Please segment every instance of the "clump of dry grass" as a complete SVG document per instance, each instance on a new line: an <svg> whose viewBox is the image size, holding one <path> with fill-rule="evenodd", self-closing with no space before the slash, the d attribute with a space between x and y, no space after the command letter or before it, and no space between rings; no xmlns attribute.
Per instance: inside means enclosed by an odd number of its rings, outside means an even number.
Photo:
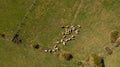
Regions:
<svg viewBox="0 0 120 67"><path fill-rule="evenodd" d="M110 40L112 44L116 42L116 41L119 36L119 32L115 30L111 32L110 35Z"/></svg>
<svg viewBox="0 0 120 67"><path fill-rule="evenodd" d="M88 63L93 66L104 67L105 67L103 58L95 54L90 54L92 55L88 57L87 60Z"/></svg>
<svg viewBox="0 0 120 67"><path fill-rule="evenodd" d="M113 52L109 47L105 47L105 49L110 56Z"/></svg>
<svg viewBox="0 0 120 67"><path fill-rule="evenodd" d="M120 43L120 37L118 38L117 39L114 44L115 47L119 47Z"/></svg>

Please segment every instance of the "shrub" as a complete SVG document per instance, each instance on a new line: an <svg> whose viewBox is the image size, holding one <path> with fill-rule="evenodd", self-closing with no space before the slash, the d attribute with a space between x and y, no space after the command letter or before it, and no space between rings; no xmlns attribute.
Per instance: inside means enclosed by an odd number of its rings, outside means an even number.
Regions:
<svg viewBox="0 0 120 67"><path fill-rule="evenodd" d="M32 46L34 47L32 48L39 49L39 44L36 44Z"/></svg>
<svg viewBox="0 0 120 67"><path fill-rule="evenodd" d="M64 52L60 54L61 57L66 60L69 61L73 58L72 54L65 52Z"/></svg>

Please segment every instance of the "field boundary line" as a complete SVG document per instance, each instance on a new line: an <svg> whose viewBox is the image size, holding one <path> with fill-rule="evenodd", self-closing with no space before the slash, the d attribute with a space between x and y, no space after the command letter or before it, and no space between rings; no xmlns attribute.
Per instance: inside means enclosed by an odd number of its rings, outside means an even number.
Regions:
<svg viewBox="0 0 120 67"><path fill-rule="evenodd" d="M14 32L12 38L10 39L13 39L15 34L19 33L21 29L24 25L26 23L24 23L27 18L27 17L32 10L36 4L37 0L33 0L33 1L29 8L28 9L28 10L25 14L22 20L23 21L19 21L22 23L19 23L19 24L16 31Z"/></svg>

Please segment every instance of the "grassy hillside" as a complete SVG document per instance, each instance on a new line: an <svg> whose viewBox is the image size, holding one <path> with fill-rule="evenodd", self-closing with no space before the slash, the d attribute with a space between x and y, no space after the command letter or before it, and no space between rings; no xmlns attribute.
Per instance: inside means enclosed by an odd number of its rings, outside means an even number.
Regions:
<svg viewBox="0 0 120 67"><path fill-rule="evenodd" d="M49 67L47 66L54 67L62 67L60 66L65 67L63 66L71 67L76 66L74 67L78 66L72 61L70 62L59 60L59 59L56 55L48 54L45 53L40 51L41 50L32 49L28 46L27 48L25 45L19 45L12 43L11 42L0 39L0 66L5 67L10 67L8 66L17 67L28 67L26 66L33 67Z"/></svg>
<svg viewBox="0 0 120 67"><path fill-rule="evenodd" d="M76 65L76 61L81 60L83 60L88 56L93 53L98 54L104 51L104 47L107 46L111 46L110 39L110 32L114 30L118 30L119 33L120 31L120 14L119 16L120 10L120 1L116 0L37 0L37 1L34 5L34 9L29 13L26 20L25 19L23 24L24 24L18 33L20 35L19 37L24 42L20 45L15 44L4 40L0 40L0 51L1 49L0 58L0 65L2 65L2 67L7 67L11 65L11 66L16 67L24 67L26 66L35 67L78 67L77 63ZM32 4L32 0L20 0L22 1L12 0L11 1L5 0L3 1L1 0L0 5L1 5L0 9L1 7L0 14L1 12L0 19L0 33L4 33L8 37L5 39L11 39L18 28L24 16L28 10L28 7ZM47 54L42 51L38 50L35 50L29 46L37 43L42 47L51 48L55 45L53 44L58 38L59 40L62 36L61 34L63 30L60 27L64 25L78 25L76 24L80 24L82 28L80 29L80 33L76 38L74 41L69 42L67 46L61 46L61 43L60 45L60 49L72 53L73 57L73 60L69 62L65 61L59 59L59 57L53 54ZM106 67L119 67L119 61L118 57L120 52L118 50L118 54L116 53L112 55L105 58L105 63Z"/></svg>
<svg viewBox="0 0 120 67"><path fill-rule="evenodd" d="M20 23L21 23L24 16L26 12L27 10L28 12L28 7L31 5L32 1L33 0L23 0L19 1L15 0L0 0L0 33L4 33L9 40L13 35L14 33L17 29L16 29Z"/></svg>

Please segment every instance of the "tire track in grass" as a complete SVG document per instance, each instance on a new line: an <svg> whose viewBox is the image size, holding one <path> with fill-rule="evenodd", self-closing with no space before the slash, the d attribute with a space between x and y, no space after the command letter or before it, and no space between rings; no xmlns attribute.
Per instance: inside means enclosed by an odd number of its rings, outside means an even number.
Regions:
<svg viewBox="0 0 120 67"><path fill-rule="evenodd" d="M73 17L72 22L69 25L72 25L75 21L79 13L80 13L80 10L82 6L82 1L80 3L77 3L78 1L75 2L72 9L75 11L74 17ZM54 39L52 39L53 41L60 38L60 37L56 37ZM57 35L60 36L63 31L60 32L60 34ZM64 19L63 20L64 21ZM77 9L77 10L76 10ZM76 10L76 11L75 10ZM62 19L62 18L61 18ZM51 45L52 45L52 44ZM61 46L60 47L61 47Z"/></svg>
<svg viewBox="0 0 120 67"><path fill-rule="evenodd" d="M77 17L80 12L81 6L82 8L82 0L81 1L78 5L77 8L77 9L72 20L72 23L74 23Z"/></svg>
<svg viewBox="0 0 120 67"><path fill-rule="evenodd" d="M13 37L11 39L12 41L15 37L15 35L19 33L22 28L25 24L25 21L30 13L32 11L36 4L37 0L33 0L33 1L29 8L28 9L28 10L25 14L22 20L21 21L21 22L18 26L16 31L14 33Z"/></svg>
<svg viewBox="0 0 120 67"><path fill-rule="evenodd" d="M75 12L74 16L74 20L75 20L79 12L81 5L80 7L81 3L82 2L78 3L76 2L78 2L77 0L74 4L72 9L74 9ZM33 42L37 40L38 36L37 34L36 37L30 42ZM55 40L59 38L60 37L56 37L51 40ZM61 31L59 35L58 33L58 36L61 35ZM38 16L41 17L43 15ZM72 24L74 22L69 23ZM45 11L44 9L43 13ZM77 8L77 11L75 11L76 10ZM50 3L51 5L51 2ZM53 2L52 1L52 3L53 3ZM38 34L39 34L39 33L38 32ZM51 45L52 45L52 44L51 43Z"/></svg>
<svg viewBox="0 0 120 67"><path fill-rule="evenodd" d="M49 5L54 5L56 3L54 1L56 0L50 0L48 3L47 1L45 6L40 6L44 8L44 9L39 11L39 12L42 11L42 15L41 12L39 17L42 17L45 13L48 9L49 10L48 6L49 8ZM34 38L29 42L35 42L37 40L38 36L39 33L38 32L35 36L35 38ZM34 18L33 17L33 19L34 19ZM46 28L45 27L45 29L46 29ZM41 32L40 31L40 33L41 33Z"/></svg>
<svg viewBox="0 0 120 67"><path fill-rule="evenodd" d="M77 10L76 12L75 9L74 9L75 13L75 16L74 21L76 19L77 15L79 12L80 7L81 3L80 5L81 1L78 5L77 1L78 2L77 0L74 4L73 8L74 8L78 9ZM52 0L48 3L48 5L54 3L52 1ZM38 38L35 38L31 41L33 42ZM39 16L40 18L43 14ZM48 9L50 8L46 9L46 10L50 10ZM62 33L58 34L58 35L62 35L60 34ZM57 38L52 39L55 40ZM45 12L45 10L42 11ZM70 24L72 24L71 22ZM51 2L52 2L53 3L51 3ZM38 32L38 34L39 34L39 33ZM37 36L36 35L36 37L37 37Z"/></svg>
<svg viewBox="0 0 120 67"><path fill-rule="evenodd" d="M80 11L80 8L81 8L81 2L79 4L78 3L76 4L77 0L74 5L75 7L73 7L77 9L77 11L74 10L75 11L74 17L71 23L70 24L74 23ZM37 39L38 35L36 35L36 37L31 41L34 42ZM18 28L18 32L17 33L21 30L22 27ZM27 12L25 16L27 16L29 14L29 12L28 13ZM61 35L61 33L57 35ZM78 6L75 6L76 5L78 4ZM23 20L25 20L25 18ZM56 39L55 37L54 39ZM41 42L40 44L42 44ZM42 15L41 15L42 16ZM24 22L23 23L24 23ZM22 25L22 24L21 24ZM24 25L24 24L23 24ZM58 38L58 37L57 37Z"/></svg>
<svg viewBox="0 0 120 67"><path fill-rule="evenodd" d="M38 11L42 13L39 14L38 20L40 16L41 18L45 13L45 12L50 9L48 8L49 6L54 4L54 1L53 3L54 0L49 0L51 1L47 1L45 5L41 6L40 5L40 9L42 6L43 9L43 10ZM32 38L32 41L31 39L29 43L34 44L35 41L37 41L39 34L40 33L42 32L39 32L35 34L37 35L34 36L34 38ZM37 11L32 12L35 13ZM36 18L37 13L35 16ZM39 43L42 44L44 43ZM38 6L39 6L39 5L38 4ZM34 17L33 18L34 20ZM28 44L28 43L27 42L27 44Z"/></svg>
<svg viewBox="0 0 120 67"><path fill-rule="evenodd" d="M77 4L78 1L76 1L73 6L73 8L74 12L76 7L77 5L77 11L75 12L74 17L72 21L69 25L70 25L75 22L76 19L78 14L81 7L81 1L78 5L78 7ZM61 37L54 37L56 38L52 39L53 41L60 38ZM57 35L60 36L63 31L61 31L60 34ZM63 21L65 20L61 18Z"/></svg>

